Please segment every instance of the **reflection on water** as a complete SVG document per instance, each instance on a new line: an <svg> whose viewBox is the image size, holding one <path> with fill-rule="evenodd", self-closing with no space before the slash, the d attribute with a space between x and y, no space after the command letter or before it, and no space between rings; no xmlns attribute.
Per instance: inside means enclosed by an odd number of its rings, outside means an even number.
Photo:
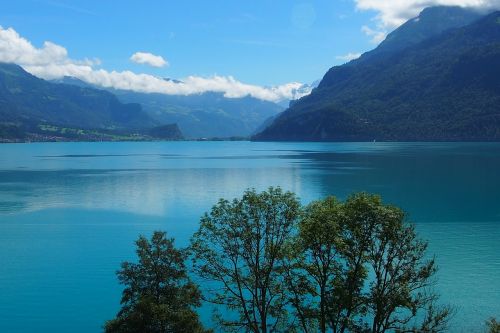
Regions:
<svg viewBox="0 0 500 333"><path fill-rule="evenodd" d="M496 281L500 273L500 205L500 144L495 144L293 143L206 142L178 142L174 143L87 143L0 145L0 332L50 331L55 332L98 332L105 319L112 317L118 307L120 289L113 274L121 261L133 257L132 241L141 233L149 233L157 229L167 230L183 246L197 227L199 217L221 197L230 198L240 196L244 189L251 187L262 190L272 185L296 192L304 203L331 194L344 198L355 190L381 193L386 201L397 204L407 210L422 236L430 241L430 251L436 254L440 268L439 289L444 299L457 306L459 313L454 319L454 332L477 330L484 320L500 312L500 282Z"/></svg>
<svg viewBox="0 0 500 333"><path fill-rule="evenodd" d="M296 168L282 169L239 169L212 169L208 178L206 171L202 169L128 170L83 170L61 171L39 171L35 172L19 171L0 172L0 179L8 179L9 183L4 183L2 187L0 211L7 213L17 213L25 211L34 211L51 208L101 209L147 215L165 216L169 210L178 210L180 206L200 208L204 203L213 204L215 199L221 197L234 197L240 195L242 189L253 187L263 188L269 184L280 185L300 194L300 176ZM26 178L33 178L29 184Z"/></svg>

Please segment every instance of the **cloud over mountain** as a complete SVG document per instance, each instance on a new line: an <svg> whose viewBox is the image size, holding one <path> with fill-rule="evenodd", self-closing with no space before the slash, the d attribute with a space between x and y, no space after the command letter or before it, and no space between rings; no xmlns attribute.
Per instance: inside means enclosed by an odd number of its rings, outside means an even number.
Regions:
<svg viewBox="0 0 500 333"><path fill-rule="evenodd" d="M472 8L482 11L486 11L496 9L500 9L500 0L389 0L355 0L357 10L371 10L377 13L375 18L376 26L374 29L367 26L363 27L362 31L370 37L374 43L378 43L382 41L387 33L412 18L417 16L425 8L435 6L456 6Z"/></svg>
<svg viewBox="0 0 500 333"><path fill-rule="evenodd" d="M131 56L130 60L136 63L140 64L144 64L159 68L162 67L169 66L169 63L161 56L155 55L151 53L145 52L136 52Z"/></svg>
<svg viewBox="0 0 500 333"><path fill-rule="evenodd" d="M206 92L218 92L229 98L235 98L250 96L263 100L276 102L278 101L296 99L308 94L310 90L304 91L304 84L296 82L270 87L265 87L243 83L230 76L220 76L216 75L209 77L189 76L180 81L174 80L168 80L148 74L135 73L131 71L109 71L98 67L101 62L97 59L74 60L69 57L66 48L51 42L44 42L43 46L39 48L32 45L30 41L20 35L12 28L5 29L0 26L0 62L19 64L27 71L36 76L46 79L57 79L66 76L75 77L88 83L103 87L127 90L148 93L159 93L171 95L183 95L198 94ZM142 56L142 61L147 58Z"/></svg>
<svg viewBox="0 0 500 333"><path fill-rule="evenodd" d="M500 0L393 0L389 1L385 0L355 0L357 8L361 10L372 10L377 12L378 14L376 18L384 27L390 28L394 28L400 25L406 21L418 15L425 7L440 6L455 6L475 8L479 10L483 10L500 9Z"/></svg>

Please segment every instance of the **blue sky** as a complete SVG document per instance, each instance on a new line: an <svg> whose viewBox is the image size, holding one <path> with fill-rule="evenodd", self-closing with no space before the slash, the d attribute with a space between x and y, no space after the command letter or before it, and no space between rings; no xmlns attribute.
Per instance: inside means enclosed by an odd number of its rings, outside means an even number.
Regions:
<svg viewBox="0 0 500 333"><path fill-rule="evenodd" d="M249 1L195 0L170 1L165 0L16 0L3 2L0 14L0 61L17 63L34 75L47 79L73 76L99 86L139 91L184 95L209 91L223 92L226 97L240 97L250 95L264 100L277 101L294 99L308 92L303 83L310 83L321 78L330 67L344 63L347 55L356 55L374 48L386 34L430 5L451 5L488 7L500 7L500 0L303 0L253 0ZM164 77L182 79L180 83L163 81Z"/></svg>
<svg viewBox="0 0 500 333"><path fill-rule="evenodd" d="M312 2L264 0L240 1L128 1L94 0L78 1L56 0L17 0L3 3L0 18L0 23L4 28L11 27L38 47L47 40L66 47L71 58L99 58L107 70L130 70L169 77L180 78L190 75L231 75L244 82L262 85L275 85L292 81L311 82L319 78L333 65L343 63L336 57L351 53L365 51L375 46L361 30L362 26L370 23L373 13L366 11L357 11L353 1L316 1ZM170 63L170 67L158 69L135 64L128 59L138 50L163 56Z"/></svg>

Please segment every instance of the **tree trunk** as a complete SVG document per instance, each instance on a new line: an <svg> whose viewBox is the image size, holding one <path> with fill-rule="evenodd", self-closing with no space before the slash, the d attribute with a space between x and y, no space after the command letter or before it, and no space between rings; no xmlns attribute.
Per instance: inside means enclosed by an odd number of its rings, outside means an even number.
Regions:
<svg viewBox="0 0 500 333"><path fill-rule="evenodd" d="M325 297L325 283L323 282L321 286L320 297L320 327L321 333L326 333L326 320Z"/></svg>

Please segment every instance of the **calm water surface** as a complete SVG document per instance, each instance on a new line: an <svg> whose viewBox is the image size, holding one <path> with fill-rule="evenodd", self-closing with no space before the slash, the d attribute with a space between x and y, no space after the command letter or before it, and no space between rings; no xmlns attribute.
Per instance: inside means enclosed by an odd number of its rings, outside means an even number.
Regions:
<svg viewBox="0 0 500 333"><path fill-rule="evenodd" d="M464 143L440 144L348 143L177 142L173 143L74 143L0 144L0 332L100 332L104 321L113 317L118 309L121 290L114 275L121 261L134 259L133 241L141 234L149 234L155 230L166 230L182 246L187 245L190 235L196 230L200 216L221 197L229 198L238 197L249 186L262 191L272 184L296 192L304 203L331 194L344 198L351 192L363 190L382 194L385 201L399 205L409 212L421 236L430 242L429 252L436 255L440 269L438 287L443 301L455 305L457 313L453 320L452 332L480 332L487 317L500 316L500 144Z"/></svg>

